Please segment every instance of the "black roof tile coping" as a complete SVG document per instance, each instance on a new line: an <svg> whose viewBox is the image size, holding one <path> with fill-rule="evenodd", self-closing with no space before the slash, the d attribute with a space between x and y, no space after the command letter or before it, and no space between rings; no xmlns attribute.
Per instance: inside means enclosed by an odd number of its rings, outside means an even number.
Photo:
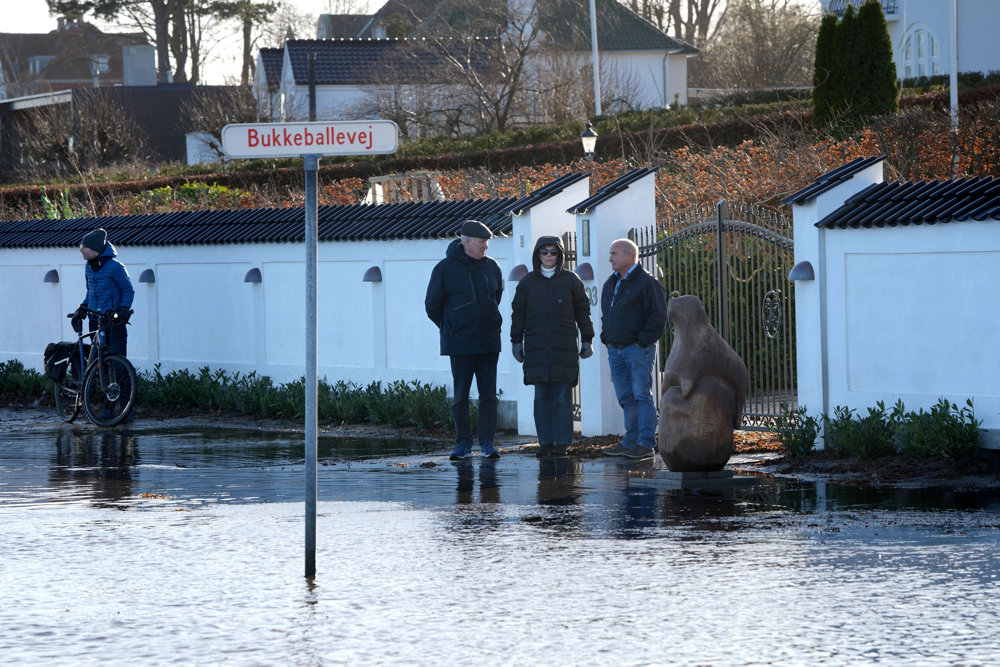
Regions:
<svg viewBox="0 0 1000 667"><path fill-rule="evenodd" d="M599 189L595 194L572 207L566 210L570 213L574 213L585 214L602 202L614 196L618 193L625 190L634 182L645 176L658 170L659 167L643 167L629 172Z"/></svg>
<svg viewBox="0 0 1000 667"><path fill-rule="evenodd" d="M587 174L579 172L573 172L560 177L553 181L517 200L511 207L510 212L513 215L518 215L558 194L571 185L587 177Z"/></svg>
<svg viewBox="0 0 1000 667"><path fill-rule="evenodd" d="M117 246L171 246L251 243L300 242L304 239L304 207L282 208L208 210L54 220L38 219L15 221L0 221L0 248L77 247L86 232L99 227L107 229L109 240ZM513 227L510 212L515 198L493 198L464 200L379 204L362 204L318 207L319 240L326 241L454 238L465 219L474 218L484 223L496 236L509 236Z"/></svg>
<svg viewBox="0 0 1000 667"><path fill-rule="evenodd" d="M969 221L1000 220L1000 181L991 177L873 184L849 198L838 208L816 223L817 227L831 229L889 227Z"/></svg>
<svg viewBox="0 0 1000 667"><path fill-rule="evenodd" d="M823 193L850 179L857 173L871 165L886 159L886 155L872 157L858 158L834 170L820 176L811 184L784 199L783 203L787 205L798 204L803 204Z"/></svg>

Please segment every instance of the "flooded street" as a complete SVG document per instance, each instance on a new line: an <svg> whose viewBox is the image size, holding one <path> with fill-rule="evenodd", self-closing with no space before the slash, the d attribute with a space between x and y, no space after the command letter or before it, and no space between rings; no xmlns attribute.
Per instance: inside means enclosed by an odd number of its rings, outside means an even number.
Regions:
<svg viewBox="0 0 1000 667"><path fill-rule="evenodd" d="M473 664L692 664L999 663L1000 489L962 493L936 489L880 489L764 477L755 485L714 493L679 492L637 485L632 477L643 466L614 459L537 459L510 451L499 460L447 461L450 444L320 439L317 579L310 584L304 577L303 450L301 436L219 431L103 432L83 428L0 435L0 520L3 530L0 564L0 656L4 664Z"/></svg>

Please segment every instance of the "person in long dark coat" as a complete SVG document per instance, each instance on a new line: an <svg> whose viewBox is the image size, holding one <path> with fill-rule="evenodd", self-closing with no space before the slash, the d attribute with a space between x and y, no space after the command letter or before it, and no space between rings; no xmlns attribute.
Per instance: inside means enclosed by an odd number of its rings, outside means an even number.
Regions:
<svg viewBox="0 0 1000 667"><path fill-rule="evenodd" d="M594 330L590 314L590 303L581 280L575 273L564 269L565 253L561 239L556 236L542 236L536 242L532 257L533 271L518 282L512 304L511 339L514 358L523 365L524 383L535 387L534 418L539 444L538 457L564 455L572 441L573 431L572 387L577 384L579 375L579 358L587 358L593 354Z"/></svg>

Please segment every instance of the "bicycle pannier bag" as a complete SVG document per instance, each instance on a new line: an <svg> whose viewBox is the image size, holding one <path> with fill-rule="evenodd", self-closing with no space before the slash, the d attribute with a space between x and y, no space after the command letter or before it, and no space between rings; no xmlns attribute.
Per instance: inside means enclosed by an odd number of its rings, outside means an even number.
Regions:
<svg viewBox="0 0 1000 667"><path fill-rule="evenodd" d="M58 343L51 343L46 346L43 359L45 373L52 381L57 383L62 382L65 377L70 358L74 350L75 343L71 342L60 342Z"/></svg>

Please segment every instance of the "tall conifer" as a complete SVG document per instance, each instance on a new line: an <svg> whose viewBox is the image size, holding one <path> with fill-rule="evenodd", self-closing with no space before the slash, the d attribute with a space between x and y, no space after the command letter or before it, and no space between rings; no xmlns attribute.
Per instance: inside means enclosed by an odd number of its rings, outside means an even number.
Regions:
<svg viewBox="0 0 1000 667"><path fill-rule="evenodd" d="M838 24L838 19L835 14L827 13L822 20L817 37L815 53L812 100L813 116L813 123L815 128L822 128L829 124L833 115L832 107L833 103L834 78L838 70L837 62L838 54L836 48Z"/></svg>

